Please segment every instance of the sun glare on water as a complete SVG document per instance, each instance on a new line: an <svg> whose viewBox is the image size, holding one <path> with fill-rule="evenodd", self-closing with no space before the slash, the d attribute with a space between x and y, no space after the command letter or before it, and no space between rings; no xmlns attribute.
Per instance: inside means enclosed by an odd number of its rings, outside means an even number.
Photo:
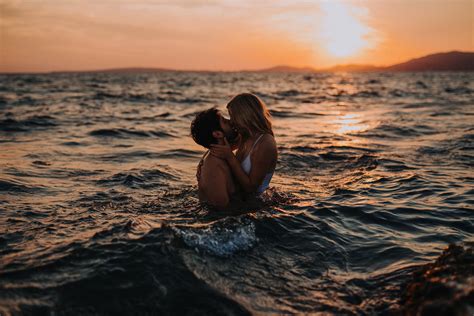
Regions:
<svg viewBox="0 0 474 316"><path fill-rule="evenodd" d="M341 1L325 1L321 3L322 16L321 21L321 34L322 44L331 56L340 58L352 56L372 45L367 37L373 30L369 26L365 25L361 19L366 12L361 8L355 6Z"/></svg>
<svg viewBox="0 0 474 316"><path fill-rule="evenodd" d="M360 114L350 113L342 114L332 121L335 127L334 129L337 134L341 134L352 133L360 132L366 130L369 126L366 124L362 123L362 117Z"/></svg>

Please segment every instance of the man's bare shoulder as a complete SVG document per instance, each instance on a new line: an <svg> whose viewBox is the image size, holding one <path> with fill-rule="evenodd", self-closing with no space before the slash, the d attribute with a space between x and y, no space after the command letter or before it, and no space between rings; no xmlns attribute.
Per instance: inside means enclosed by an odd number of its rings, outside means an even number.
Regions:
<svg viewBox="0 0 474 316"><path fill-rule="evenodd" d="M213 155L209 155L204 159L203 164L206 165L206 168L219 168L223 170L224 171L230 170L229 166L228 165L225 160L222 159L214 156Z"/></svg>
<svg viewBox="0 0 474 316"><path fill-rule="evenodd" d="M200 184L199 182L200 187L209 187L214 185L216 180L222 179L218 181L225 181L226 178L231 177L231 171L228 165L225 160L215 157L209 154L203 161L200 172Z"/></svg>

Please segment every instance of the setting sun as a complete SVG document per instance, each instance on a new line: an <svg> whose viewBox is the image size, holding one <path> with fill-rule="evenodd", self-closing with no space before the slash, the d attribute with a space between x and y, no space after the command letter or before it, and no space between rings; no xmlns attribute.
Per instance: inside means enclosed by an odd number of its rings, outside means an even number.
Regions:
<svg viewBox="0 0 474 316"><path fill-rule="evenodd" d="M367 38L373 31L370 27L364 24L360 17L366 12L364 10L343 2L323 2L320 4L322 9L321 30L321 37L324 40L322 44L329 54L337 58L348 57L352 56L371 46L372 45Z"/></svg>

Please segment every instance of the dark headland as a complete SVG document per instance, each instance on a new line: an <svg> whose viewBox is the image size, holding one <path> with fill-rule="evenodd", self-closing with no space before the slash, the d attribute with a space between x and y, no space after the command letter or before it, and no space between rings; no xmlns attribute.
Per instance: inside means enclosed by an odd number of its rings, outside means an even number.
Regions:
<svg viewBox="0 0 474 316"><path fill-rule="evenodd" d="M323 69L316 69L307 67L299 68L284 66L279 66L261 70L261 72L388 72L408 72L431 71L474 71L474 52L463 52L454 51L450 52L432 54L400 63L388 66L361 65L357 64L341 65Z"/></svg>
<svg viewBox="0 0 474 316"><path fill-rule="evenodd" d="M409 72L432 71L474 71L474 52L463 52L453 51L449 52L432 54L418 58L412 59L405 62L383 67L371 65L361 65L357 64L341 65L323 69L299 68L281 66L260 70L266 72L274 72L280 70L287 72Z"/></svg>

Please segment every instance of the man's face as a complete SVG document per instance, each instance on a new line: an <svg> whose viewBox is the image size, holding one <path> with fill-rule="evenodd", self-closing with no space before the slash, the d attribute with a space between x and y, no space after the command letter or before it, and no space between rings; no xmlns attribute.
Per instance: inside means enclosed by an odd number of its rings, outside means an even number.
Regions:
<svg viewBox="0 0 474 316"><path fill-rule="evenodd" d="M223 131L225 136L229 143L233 143L236 139L238 137L238 133L236 131L232 126L229 119L225 118L220 111L218 113L220 124L220 126Z"/></svg>

